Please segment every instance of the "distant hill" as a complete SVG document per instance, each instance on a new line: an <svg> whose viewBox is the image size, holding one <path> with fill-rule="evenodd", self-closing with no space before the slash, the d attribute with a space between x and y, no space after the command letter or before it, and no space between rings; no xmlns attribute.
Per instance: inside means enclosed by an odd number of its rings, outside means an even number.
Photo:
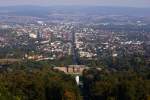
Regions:
<svg viewBox="0 0 150 100"><path fill-rule="evenodd" d="M10 6L8 7L0 7L0 14L6 14L11 15L11 14L15 15L32 16L47 16L48 14L55 13L72 14L83 14L90 15L88 14L105 15L122 15L139 16L150 16L150 8L139 8L123 7L111 7L95 6L52 6L48 7L36 6Z"/></svg>

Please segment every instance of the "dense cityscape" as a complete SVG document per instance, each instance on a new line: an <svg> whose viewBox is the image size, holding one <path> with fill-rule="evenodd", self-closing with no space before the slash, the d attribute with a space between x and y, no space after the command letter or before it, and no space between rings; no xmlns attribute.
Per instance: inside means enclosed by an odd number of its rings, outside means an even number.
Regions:
<svg viewBox="0 0 150 100"><path fill-rule="evenodd" d="M0 100L150 100L150 89L149 85L150 81L150 20L150 14L147 13L148 9L143 9L139 11L140 8L119 8L127 12L116 11L117 8L110 8L106 9L105 7L89 8L84 7L74 8L68 10L67 7L62 7L50 8L49 13L45 8L36 7L28 12L29 6L18 9L18 7L9 8L1 7L0 14L0 91ZM99 11L103 8L103 12L99 13ZM23 12L24 8L28 9Z"/></svg>

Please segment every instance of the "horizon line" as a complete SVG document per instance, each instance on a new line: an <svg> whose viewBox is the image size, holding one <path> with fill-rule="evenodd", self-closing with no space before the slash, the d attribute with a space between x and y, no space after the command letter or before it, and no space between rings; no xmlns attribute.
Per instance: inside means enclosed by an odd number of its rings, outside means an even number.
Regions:
<svg viewBox="0 0 150 100"><path fill-rule="evenodd" d="M30 5L26 4L28 5L24 4L26 5L4 5L6 6L0 5L0 7L18 7L16 6L20 7L27 6L31 6L44 7L53 7L57 6L58 8L58 6L63 7L64 6L65 7L69 6L68 7L72 6L70 7L78 7L76 6L80 7L78 6L83 7L108 7L119 8L117 7L122 8L131 8L144 9L150 9L150 7L143 7L129 6L121 6L115 5L117 6L111 5L36 5L28 4Z"/></svg>

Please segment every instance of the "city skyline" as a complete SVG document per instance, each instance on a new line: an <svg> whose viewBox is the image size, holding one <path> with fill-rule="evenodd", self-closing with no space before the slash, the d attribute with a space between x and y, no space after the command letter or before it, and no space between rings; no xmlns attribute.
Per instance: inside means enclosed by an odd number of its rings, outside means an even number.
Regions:
<svg viewBox="0 0 150 100"><path fill-rule="evenodd" d="M146 8L148 7L149 9L150 5L150 1L148 0L123 0L125 1L121 0L81 0L83 1L79 0L54 0L56 1L52 0L41 0L43 1L39 0L13 0L14 1L10 0L6 0L4 1L0 1L0 6L9 6L24 5L30 5L45 6L60 5L74 5L89 6L114 6L119 7L117 6L126 7L139 7Z"/></svg>

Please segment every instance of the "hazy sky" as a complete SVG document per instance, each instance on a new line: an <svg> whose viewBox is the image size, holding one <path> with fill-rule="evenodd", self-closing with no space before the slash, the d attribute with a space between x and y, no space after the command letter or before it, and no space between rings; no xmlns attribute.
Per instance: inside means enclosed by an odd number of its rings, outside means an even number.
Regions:
<svg viewBox="0 0 150 100"><path fill-rule="evenodd" d="M108 6L123 6L138 7L150 7L150 0L0 0L0 6L16 5L39 5L43 6L56 5L93 5Z"/></svg>

